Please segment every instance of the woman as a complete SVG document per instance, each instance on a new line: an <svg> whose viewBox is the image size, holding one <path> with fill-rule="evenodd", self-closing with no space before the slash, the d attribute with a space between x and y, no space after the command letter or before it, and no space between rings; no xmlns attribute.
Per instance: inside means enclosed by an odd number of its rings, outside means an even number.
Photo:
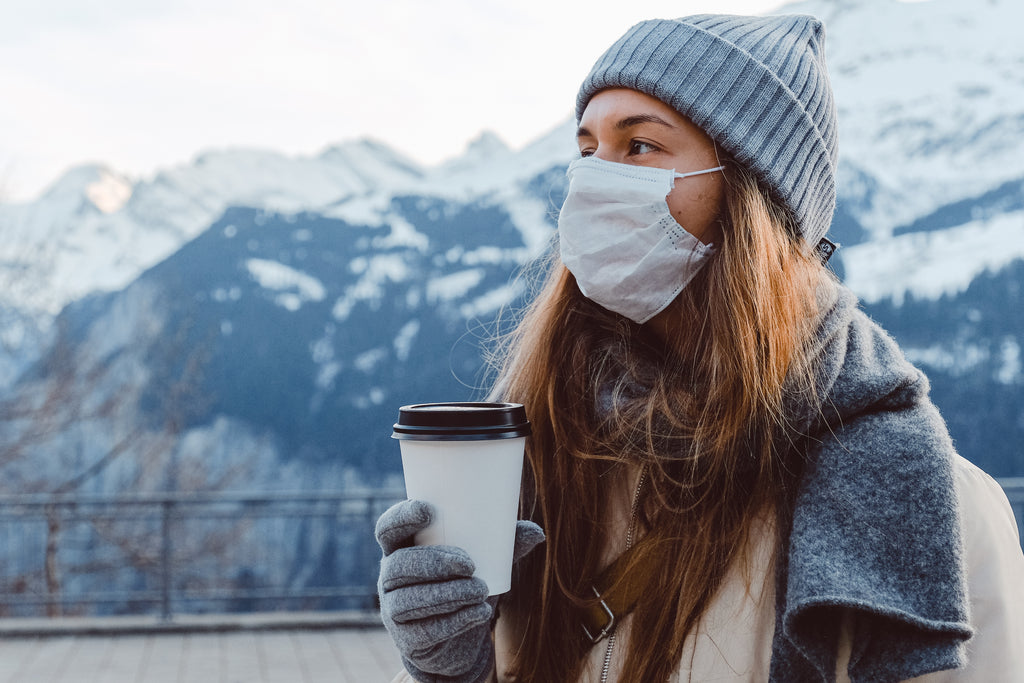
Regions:
<svg viewBox="0 0 1024 683"><path fill-rule="evenodd" d="M522 504L513 590L496 605L472 573L472 561L458 548L409 547L412 534L429 521L429 508L414 500L397 505L380 518L382 615L414 680L424 681L761 681L1024 680L1024 564L1011 511L997 483L956 455L921 373L906 362L892 340L864 315L823 264L835 199L836 123L819 22L807 16L702 16L638 23L601 57L579 91L577 106L580 159L569 167L569 192L559 218L560 258L505 350L494 398L524 403L533 426Z"/></svg>

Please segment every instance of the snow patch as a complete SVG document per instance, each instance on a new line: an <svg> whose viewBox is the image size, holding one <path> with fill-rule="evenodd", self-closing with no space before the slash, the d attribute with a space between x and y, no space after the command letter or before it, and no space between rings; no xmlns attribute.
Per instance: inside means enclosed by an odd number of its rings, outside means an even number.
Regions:
<svg viewBox="0 0 1024 683"><path fill-rule="evenodd" d="M554 227L560 207L542 200L530 198L517 192L516 196L510 196L503 199L501 206L509 215L513 223L521 233L528 252L528 259L538 256L545 251L551 240L554 233Z"/></svg>
<svg viewBox="0 0 1024 683"><path fill-rule="evenodd" d="M365 396L359 396L353 399L353 403L356 408L363 409L382 404L387 396L386 392L380 387L374 387L369 390Z"/></svg>
<svg viewBox="0 0 1024 683"><path fill-rule="evenodd" d="M975 344L965 344L951 348L937 344L927 347L904 347L904 353L907 359L913 364L927 366L944 372L954 377L966 375L989 359L989 353L987 349Z"/></svg>
<svg viewBox="0 0 1024 683"><path fill-rule="evenodd" d="M420 321L414 319L406 323L398 332L393 342L396 356L399 361L403 362L407 360L410 356L413 344L420 329Z"/></svg>
<svg viewBox="0 0 1024 683"><path fill-rule="evenodd" d="M352 225L375 227L383 226L391 203L391 196L382 192L370 195L355 197L340 201L322 210L324 216L341 220Z"/></svg>
<svg viewBox="0 0 1024 683"><path fill-rule="evenodd" d="M371 374L378 365L386 360L388 356L387 348L378 347L362 353L355 357L353 364L359 370L367 374Z"/></svg>
<svg viewBox="0 0 1024 683"><path fill-rule="evenodd" d="M403 247L413 248L422 252L426 252L429 242L428 238L416 230L415 226L400 216L394 215L388 215L387 221L391 228L389 234L385 237L374 238L371 245L376 249L387 249Z"/></svg>
<svg viewBox="0 0 1024 683"><path fill-rule="evenodd" d="M997 271L1017 259L1024 258L1024 211L1017 211L937 232L915 232L853 246L841 251L846 283L863 301L871 303L891 297L898 306L908 294L920 299L934 300L944 295L954 295L966 290L972 280L985 271Z"/></svg>
<svg viewBox="0 0 1024 683"><path fill-rule="evenodd" d="M264 289L280 292L275 298L275 303L292 312L299 310L304 303L322 301L326 295L326 290L323 284L316 278L276 261L253 258L246 261L245 266L251 276Z"/></svg>
<svg viewBox="0 0 1024 683"><path fill-rule="evenodd" d="M359 257L350 261L349 270L360 277L357 282L345 290L342 296L337 299L332 310L332 316L339 321L347 319L356 305L364 302L372 309L376 309L382 304L385 291L383 286L389 282L402 282L410 277L409 266L400 254L382 254L371 257Z"/></svg>
<svg viewBox="0 0 1024 683"><path fill-rule="evenodd" d="M521 293L521 286L511 283L495 289L461 306L460 312L467 320L495 312L508 305Z"/></svg>
<svg viewBox="0 0 1024 683"><path fill-rule="evenodd" d="M452 300L463 296L480 283L485 275L485 270L477 268L458 272L431 280L426 287L426 295L428 303L433 304L444 301Z"/></svg>
<svg viewBox="0 0 1024 683"><path fill-rule="evenodd" d="M483 246L462 254L460 259L463 264L468 266L489 265L499 265L508 263L517 264L525 262L531 255L524 249L503 249L491 246Z"/></svg>
<svg viewBox="0 0 1024 683"><path fill-rule="evenodd" d="M240 287L234 286L227 288L219 287L213 290L210 295L213 300L219 303L233 302L241 299L242 292Z"/></svg>
<svg viewBox="0 0 1024 683"><path fill-rule="evenodd" d="M995 380L1002 384L1007 385L1016 383L1020 381L1022 374L1021 350L1018 341L1011 337L1005 337L1000 347L999 356L1001 364L995 375Z"/></svg>
<svg viewBox="0 0 1024 683"><path fill-rule="evenodd" d="M278 295L274 298L275 303L290 312L296 312L302 307L303 300L300 296L294 293L285 292Z"/></svg>
<svg viewBox="0 0 1024 683"><path fill-rule="evenodd" d="M1005 385L1011 385L1020 382L1024 373L1022 366L1021 349L1017 340L1012 337L1004 337L998 349L991 353L987 347L975 344L958 344L951 347L938 344L927 347L916 347L906 348L904 352L908 360L917 365L923 365L946 373L953 377L961 377L976 371L978 367L990 360L994 360L996 367L993 377L996 382Z"/></svg>
<svg viewBox="0 0 1024 683"><path fill-rule="evenodd" d="M319 367L315 382L317 388L325 391L333 388L335 379L342 369L342 364L336 361L332 361L323 364Z"/></svg>

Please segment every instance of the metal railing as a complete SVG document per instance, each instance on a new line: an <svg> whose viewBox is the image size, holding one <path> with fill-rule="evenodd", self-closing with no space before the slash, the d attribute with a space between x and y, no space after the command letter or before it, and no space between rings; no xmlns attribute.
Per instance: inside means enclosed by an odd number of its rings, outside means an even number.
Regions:
<svg viewBox="0 0 1024 683"><path fill-rule="evenodd" d="M113 496L0 496L0 616L158 614L168 621L177 613L212 613L292 610L374 609L379 552L371 531L378 515L405 494L399 490L373 490L356 492L247 494L229 493L126 494ZM1020 531L1024 531L1024 478L1000 480L1014 511Z"/></svg>
<svg viewBox="0 0 1024 683"><path fill-rule="evenodd" d="M379 514L404 493L393 489L358 492L245 494L221 492L125 494L113 496L0 496L0 616L151 614L158 611L168 621L176 613L271 611L275 610L372 609L379 553L371 530Z"/></svg>

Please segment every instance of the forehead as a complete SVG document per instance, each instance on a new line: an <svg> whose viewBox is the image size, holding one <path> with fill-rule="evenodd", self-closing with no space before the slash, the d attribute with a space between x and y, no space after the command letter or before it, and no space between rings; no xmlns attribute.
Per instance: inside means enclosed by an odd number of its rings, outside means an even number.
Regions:
<svg viewBox="0 0 1024 683"><path fill-rule="evenodd" d="M699 127L669 105L650 95L634 90L621 88L599 91L588 103L583 113L577 133L578 137L599 136L629 133L643 125L645 134L652 129L661 131L668 139L697 140L711 145L711 138Z"/></svg>
<svg viewBox="0 0 1024 683"><path fill-rule="evenodd" d="M668 105L654 97L635 90L619 88L600 91L591 98L586 106L580 121L581 128L598 123L616 123L622 119L639 115L653 115L669 124L678 125L690 124L688 120Z"/></svg>

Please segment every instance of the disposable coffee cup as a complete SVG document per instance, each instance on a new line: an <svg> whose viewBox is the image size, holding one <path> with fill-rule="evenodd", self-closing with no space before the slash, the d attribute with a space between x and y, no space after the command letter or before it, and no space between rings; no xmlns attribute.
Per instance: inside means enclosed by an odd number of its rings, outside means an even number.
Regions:
<svg viewBox="0 0 1024 683"><path fill-rule="evenodd" d="M401 407L392 437L399 440L407 497L429 503L433 509L432 523L414 538L416 545L448 545L462 547L475 563L475 575L486 582L491 596L509 591L525 442L531 428L522 404L462 402L415 404Z"/></svg>

